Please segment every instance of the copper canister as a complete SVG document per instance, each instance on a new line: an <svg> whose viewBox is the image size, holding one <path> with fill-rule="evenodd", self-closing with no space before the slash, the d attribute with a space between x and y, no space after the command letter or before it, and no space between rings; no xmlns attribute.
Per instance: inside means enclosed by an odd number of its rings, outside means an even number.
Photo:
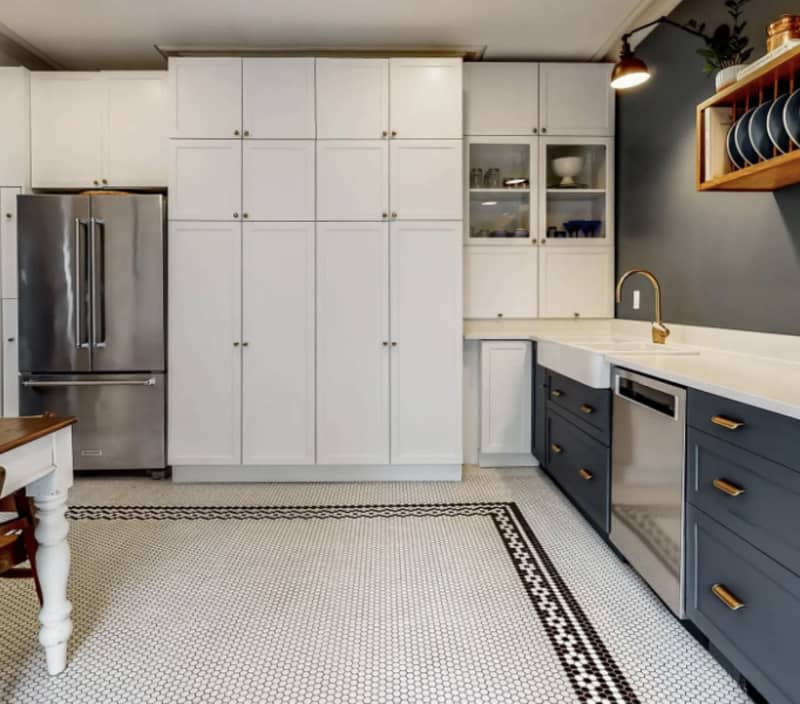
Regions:
<svg viewBox="0 0 800 704"><path fill-rule="evenodd" d="M785 14L768 26L767 33L767 52L773 51L788 42L794 40L800 40L800 15L793 15Z"/></svg>

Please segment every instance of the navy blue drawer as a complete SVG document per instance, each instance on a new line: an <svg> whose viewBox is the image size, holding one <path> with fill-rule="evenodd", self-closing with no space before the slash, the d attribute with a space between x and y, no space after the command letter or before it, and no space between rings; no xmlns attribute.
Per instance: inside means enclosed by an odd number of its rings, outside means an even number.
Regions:
<svg viewBox="0 0 800 704"><path fill-rule="evenodd" d="M688 424L728 442L800 471L800 421L745 404L695 390L689 388L688 397Z"/></svg>
<svg viewBox="0 0 800 704"><path fill-rule="evenodd" d="M568 412L578 418L588 426L587 431L606 444L610 444L611 394L610 389L596 389L549 370L548 378L549 392L549 401L557 408Z"/></svg>
<svg viewBox="0 0 800 704"><path fill-rule="evenodd" d="M564 491L604 533L608 533L610 489L610 454L608 448L581 430L569 419L549 408L548 417L548 472Z"/></svg>
<svg viewBox="0 0 800 704"><path fill-rule="evenodd" d="M790 572L693 506L688 506L687 514L687 615L710 640L759 691L773 704L798 704L800 700L800 668L797 661L800 648L800 577ZM735 611L714 592L715 588L722 597L733 597L744 605Z"/></svg>
<svg viewBox="0 0 800 704"><path fill-rule="evenodd" d="M690 428L687 434L688 460L688 500L746 540L796 573L800 573L800 473L722 441L715 437Z"/></svg>

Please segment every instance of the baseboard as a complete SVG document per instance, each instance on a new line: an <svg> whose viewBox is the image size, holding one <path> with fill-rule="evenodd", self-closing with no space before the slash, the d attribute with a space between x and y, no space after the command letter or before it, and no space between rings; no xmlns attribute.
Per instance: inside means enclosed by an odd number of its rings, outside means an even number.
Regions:
<svg viewBox="0 0 800 704"><path fill-rule="evenodd" d="M462 464L443 464L439 465L330 465L260 466L172 466L172 481L178 483L201 482L231 483L236 482L357 482L420 481L460 481L462 477Z"/></svg>
<svg viewBox="0 0 800 704"><path fill-rule="evenodd" d="M530 453L479 453L479 467L539 467L539 461Z"/></svg>

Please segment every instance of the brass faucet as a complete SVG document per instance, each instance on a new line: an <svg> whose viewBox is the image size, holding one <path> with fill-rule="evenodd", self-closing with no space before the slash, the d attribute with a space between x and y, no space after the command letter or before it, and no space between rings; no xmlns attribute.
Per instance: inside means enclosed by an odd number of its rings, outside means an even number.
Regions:
<svg viewBox="0 0 800 704"><path fill-rule="evenodd" d="M652 333L652 342L656 344L665 344L666 340L670 333L669 329L663 323L661 317L661 288L659 282L653 274L645 269L637 268L626 271L620 278L616 287L616 304L621 303L622 287L625 281L630 277L637 274L643 276L652 284L655 294L655 320L652 324L651 335Z"/></svg>

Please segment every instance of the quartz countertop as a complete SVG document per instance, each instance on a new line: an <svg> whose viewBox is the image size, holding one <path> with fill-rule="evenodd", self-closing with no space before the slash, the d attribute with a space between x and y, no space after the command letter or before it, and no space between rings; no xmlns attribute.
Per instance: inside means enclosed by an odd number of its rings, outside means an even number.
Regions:
<svg viewBox="0 0 800 704"><path fill-rule="evenodd" d="M691 344L694 354L660 355L656 353L640 354L626 354L621 351L593 350L611 364L795 418L800 419L800 338L733 331L713 331L705 335L680 328L674 344ZM606 320L584 321L519 321L478 321L465 323L464 336L466 340L521 339L552 343L592 350L592 338L602 347L603 338L624 338L648 340L650 324L639 324L636 329L625 321ZM718 346L720 342L731 344L731 348ZM747 354L737 351L743 347L748 348ZM739 345L739 336L745 343ZM781 356L772 356L778 350Z"/></svg>

